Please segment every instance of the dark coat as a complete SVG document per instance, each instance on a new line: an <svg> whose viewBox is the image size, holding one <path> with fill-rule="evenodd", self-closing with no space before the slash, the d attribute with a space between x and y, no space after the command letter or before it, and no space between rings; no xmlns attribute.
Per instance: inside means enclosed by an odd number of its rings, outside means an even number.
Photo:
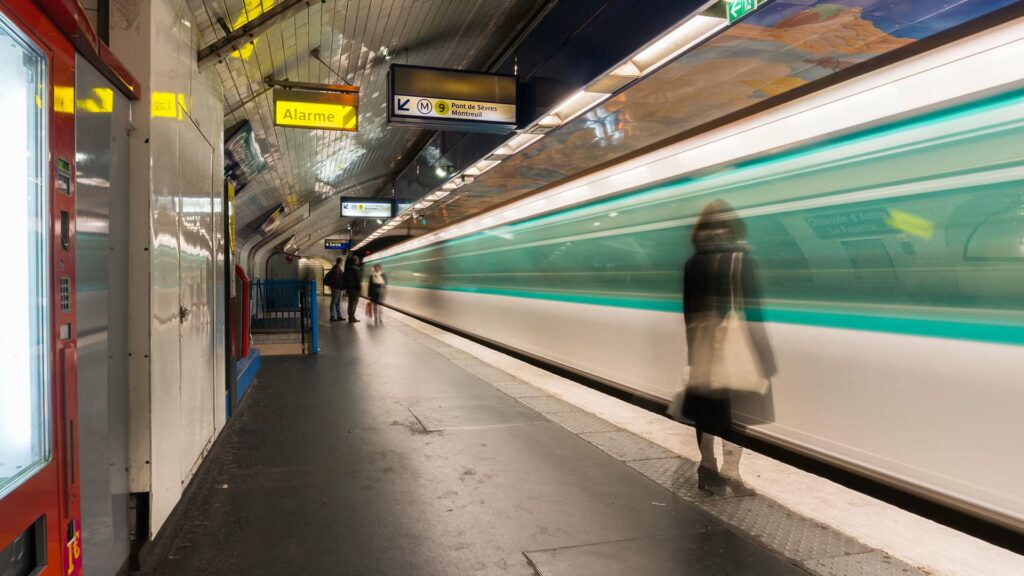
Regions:
<svg viewBox="0 0 1024 576"><path fill-rule="evenodd" d="M374 276L371 274L368 289L368 294L369 298L372 302L379 303L382 301L383 290L387 282L387 277L382 272L381 277L384 282L377 284L379 283L374 282Z"/></svg>
<svg viewBox="0 0 1024 576"><path fill-rule="evenodd" d="M683 283L683 306L688 348L691 355L696 347L694 341L699 324L710 314L721 320L729 312L731 292L746 311L760 310L761 294L757 263L754 257L740 245L699 249L685 264ZM771 377L776 373L776 362L762 322L746 322L753 344L760 359L766 376ZM739 286L733 286L735 282L730 273L731 259L735 253L741 253L740 277ZM691 356L688 363L692 366L695 359Z"/></svg>
<svg viewBox="0 0 1024 576"><path fill-rule="evenodd" d="M683 306L690 367L695 367L695 350L701 347L694 343L702 323L722 321L729 310L734 296L746 311L757 310L760 306L760 290L756 260L740 245L719 246L706 246L701 248L685 263L683 283ZM682 408L682 418L693 423L699 434L706 432L720 436L728 436L732 430L732 399L730 394L719 391L706 391L688 386L685 391ZM746 325L766 376L771 377L776 373L775 360L763 325L759 322L747 321ZM770 414L771 394L762 398L754 411L760 414ZM730 274L733 254L743 254L739 275ZM735 276L740 276L740 281L735 283ZM766 417L766 422L775 419Z"/></svg>
<svg viewBox="0 0 1024 576"><path fill-rule="evenodd" d="M344 274L341 265L335 264L327 274L325 280L325 284L333 290L345 290L345 285Z"/></svg>
<svg viewBox="0 0 1024 576"><path fill-rule="evenodd" d="M345 289L351 292L361 292L362 288L362 267L353 263L352 260L346 260L343 277L344 279Z"/></svg>

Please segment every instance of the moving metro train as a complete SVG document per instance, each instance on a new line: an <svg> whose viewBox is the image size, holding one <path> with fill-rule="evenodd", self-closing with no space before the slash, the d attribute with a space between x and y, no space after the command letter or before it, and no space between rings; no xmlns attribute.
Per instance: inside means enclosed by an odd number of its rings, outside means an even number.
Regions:
<svg viewBox="0 0 1024 576"><path fill-rule="evenodd" d="M681 161L673 178L580 205L509 222L457 238L423 244L400 245L370 259L385 266L390 282L389 305L664 403L679 389L686 357L680 293L682 264L692 252L688 236L698 214L710 200L721 197L734 206L747 225L750 247L759 264L764 298L761 309L748 311L751 319L765 321L780 368L772 384L770 414L737 408L737 419L749 434L815 456L1015 528L1024 527L1024 462L1019 443L1024 433L1024 89L1017 87L929 109L917 115L828 136L695 173Z"/></svg>

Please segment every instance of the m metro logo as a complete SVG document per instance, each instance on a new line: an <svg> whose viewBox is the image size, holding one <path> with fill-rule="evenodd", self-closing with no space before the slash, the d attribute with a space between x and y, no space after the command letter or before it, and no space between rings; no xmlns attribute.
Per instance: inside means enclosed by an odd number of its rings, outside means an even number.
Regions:
<svg viewBox="0 0 1024 576"><path fill-rule="evenodd" d="M298 91L294 90L275 90L274 96L275 114L275 124L279 126L318 129L348 131L358 131L358 116L357 97L349 94Z"/></svg>

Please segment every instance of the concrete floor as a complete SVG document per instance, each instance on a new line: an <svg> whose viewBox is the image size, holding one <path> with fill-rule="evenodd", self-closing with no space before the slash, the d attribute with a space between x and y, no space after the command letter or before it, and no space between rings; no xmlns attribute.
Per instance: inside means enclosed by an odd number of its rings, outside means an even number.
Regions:
<svg viewBox="0 0 1024 576"><path fill-rule="evenodd" d="M265 358L258 380L208 456L175 514L145 551L143 573L154 576L338 574L385 575L509 574L529 576L687 574L807 575L801 568L760 546L699 507L683 499L392 326L322 322L320 356Z"/></svg>

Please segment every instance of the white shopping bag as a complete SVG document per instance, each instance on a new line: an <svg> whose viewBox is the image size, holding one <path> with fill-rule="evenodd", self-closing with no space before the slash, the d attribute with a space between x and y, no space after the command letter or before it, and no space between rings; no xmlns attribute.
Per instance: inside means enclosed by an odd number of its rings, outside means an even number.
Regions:
<svg viewBox="0 0 1024 576"><path fill-rule="evenodd" d="M689 380L690 370L690 366L685 366L682 371L680 389L674 394L666 412L671 417L677 421L682 421L682 406L685 393Z"/></svg>

